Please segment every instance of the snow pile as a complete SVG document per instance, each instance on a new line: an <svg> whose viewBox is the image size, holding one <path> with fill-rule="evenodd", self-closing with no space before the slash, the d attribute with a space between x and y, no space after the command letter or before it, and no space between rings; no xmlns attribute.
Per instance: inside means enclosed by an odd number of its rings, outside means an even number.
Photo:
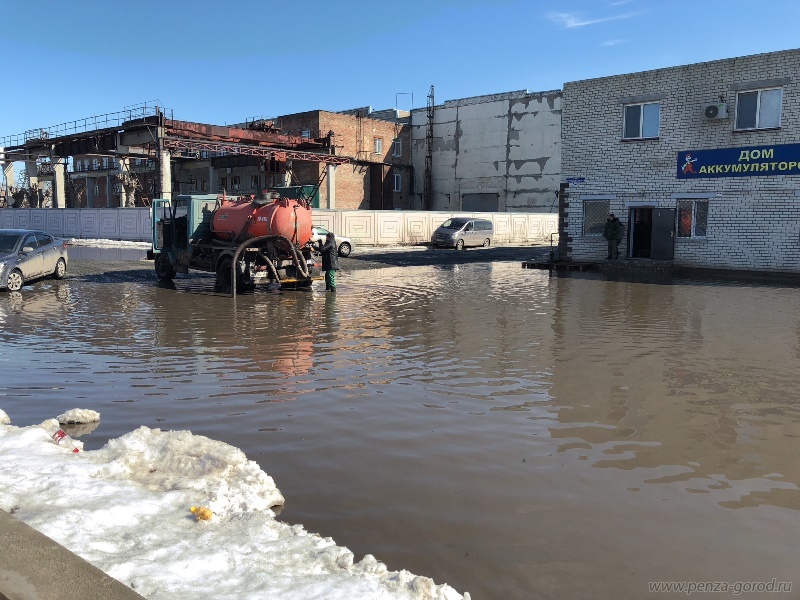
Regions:
<svg viewBox="0 0 800 600"><path fill-rule="evenodd" d="M41 428L0 425L0 507L68 548L147 598L164 599L184 598L297 599L469 600L450 587L404 571L392 572L369 554L356 563L352 552L299 526L279 522L270 508L284 502L272 479L235 447L184 431L164 431L143 427L111 441L99 450L71 454L54 443ZM197 521L189 509L193 506L211 507L214 519Z"/></svg>
<svg viewBox="0 0 800 600"><path fill-rule="evenodd" d="M100 416L98 412L92 410L75 408L67 411L56 417L60 424L81 424L99 422Z"/></svg>
<svg viewBox="0 0 800 600"><path fill-rule="evenodd" d="M6 425L11 423L10 417L1 409L0 410L0 425Z"/></svg>

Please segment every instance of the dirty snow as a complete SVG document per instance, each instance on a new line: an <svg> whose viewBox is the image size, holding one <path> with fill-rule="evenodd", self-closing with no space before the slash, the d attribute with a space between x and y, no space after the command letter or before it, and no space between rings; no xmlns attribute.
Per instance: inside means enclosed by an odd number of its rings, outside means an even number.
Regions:
<svg viewBox="0 0 800 600"><path fill-rule="evenodd" d="M470 600L449 586L404 571L390 571L370 554L357 561L350 550L299 526L276 521L272 508L285 502L273 479L236 447L185 431L164 431L142 427L108 443L101 449L73 454L54 443L41 426L19 427L0 424L0 507L65 546L147 598L160 599L297 599ZM193 506L207 508L212 512L211 520L197 520L190 510Z"/></svg>
<svg viewBox="0 0 800 600"><path fill-rule="evenodd" d="M98 412L92 410L75 408L67 411L56 417L60 424L79 424L99 422L100 416Z"/></svg>

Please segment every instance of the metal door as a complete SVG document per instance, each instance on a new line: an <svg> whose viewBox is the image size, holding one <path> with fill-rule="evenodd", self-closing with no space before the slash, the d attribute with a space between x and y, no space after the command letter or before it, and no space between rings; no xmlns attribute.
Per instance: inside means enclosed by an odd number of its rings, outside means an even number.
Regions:
<svg viewBox="0 0 800 600"><path fill-rule="evenodd" d="M650 258L654 260L673 260L674 256L675 209L652 209L652 226L651 249Z"/></svg>

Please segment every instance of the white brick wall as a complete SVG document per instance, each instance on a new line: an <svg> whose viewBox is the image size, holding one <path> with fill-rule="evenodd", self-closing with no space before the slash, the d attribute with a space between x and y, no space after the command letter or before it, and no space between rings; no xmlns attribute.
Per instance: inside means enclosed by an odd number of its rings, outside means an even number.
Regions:
<svg viewBox="0 0 800 600"><path fill-rule="evenodd" d="M571 186L566 231L571 260L598 260L606 255L605 239L582 236L582 195L612 195L611 210L628 226L628 209L632 203L645 203L664 208L674 208L679 194L709 194L707 239L675 238L675 263L679 266L800 272L800 175L754 176L679 180L676 176L677 154L681 151L792 144L800 142L800 50L785 51L597 79L566 83L563 95L562 139L562 169L564 178L585 178L584 182ZM781 126L778 130L733 132L737 85L784 78ZM661 109L658 140L622 141L623 100L638 96L658 97ZM703 106L720 101L720 96L728 104L730 119L715 121L704 119Z"/></svg>

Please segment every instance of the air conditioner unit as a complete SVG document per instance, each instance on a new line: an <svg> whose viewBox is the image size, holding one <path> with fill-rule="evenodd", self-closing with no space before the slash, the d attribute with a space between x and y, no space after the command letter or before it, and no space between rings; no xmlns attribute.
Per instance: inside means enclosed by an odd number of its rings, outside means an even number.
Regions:
<svg viewBox="0 0 800 600"><path fill-rule="evenodd" d="M724 119L728 118L728 112L726 103L716 103L704 106L704 115L706 119Z"/></svg>

